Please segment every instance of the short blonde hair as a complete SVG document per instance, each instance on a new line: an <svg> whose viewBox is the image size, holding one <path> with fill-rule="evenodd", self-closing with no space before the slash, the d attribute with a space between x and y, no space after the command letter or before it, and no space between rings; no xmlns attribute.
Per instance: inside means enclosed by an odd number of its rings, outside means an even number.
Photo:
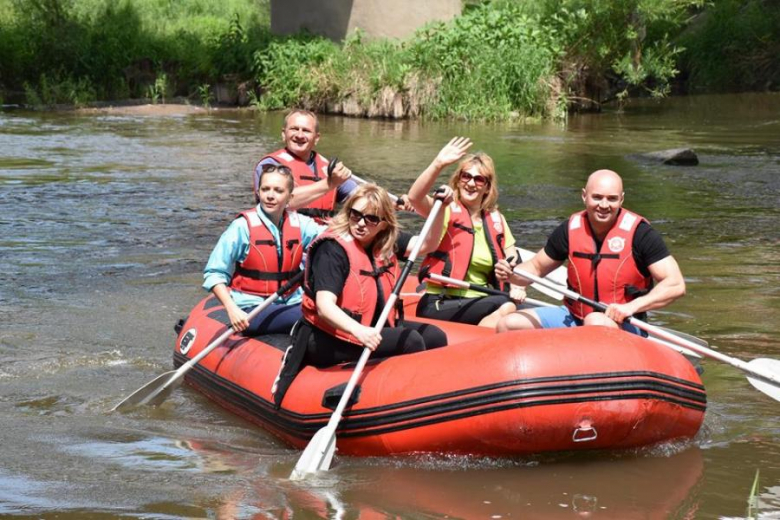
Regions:
<svg viewBox="0 0 780 520"><path fill-rule="evenodd" d="M313 112L305 109L294 109L287 113L284 119L283 130L287 129L288 122L291 117L297 114L303 115L309 117L313 118L315 125L315 132L319 134L319 123L317 115Z"/></svg>
<svg viewBox="0 0 780 520"><path fill-rule="evenodd" d="M360 199L367 199L366 211L372 212L381 218L387 224L383 230L379 232L375 238L373 254L386 262L393 256L400 227L397 220L395 207L388 194L384 189L372 183L367 183L359 186L343 205L338 213L333 218L328 229L337 234L350 233L349 212Z"/></svg>
<svg viewBox="0 0 780 520"><path fill-rule="evenodd" d="M473 166L476 166L479 173L487 178L488 186L488 190L483 197L480 206L480 210L489 212L497 209L498 191L494 162L490 156L482 152L467 155L459 164L457 169L450 177L448 184L453 189L455 201L460 202L460 173Z"/></svg>

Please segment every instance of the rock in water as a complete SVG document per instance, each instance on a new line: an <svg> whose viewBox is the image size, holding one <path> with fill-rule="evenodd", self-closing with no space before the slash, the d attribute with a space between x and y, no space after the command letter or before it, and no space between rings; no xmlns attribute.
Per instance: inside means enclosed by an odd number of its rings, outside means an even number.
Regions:
<svg viewBox="0 0 780 520"><path fill-rule="evenodd" d="M679 148L677 149L673 149L642 154L642 157L659 161L664 164L671 165L694 166L700 164L697 156L693 150L688 148Z"/></svg>

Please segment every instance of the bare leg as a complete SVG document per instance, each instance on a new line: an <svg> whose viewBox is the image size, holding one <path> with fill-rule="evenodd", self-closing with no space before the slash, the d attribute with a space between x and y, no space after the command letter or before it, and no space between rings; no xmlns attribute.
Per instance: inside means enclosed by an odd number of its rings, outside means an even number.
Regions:
<svg viewBox="0 0 780 520"><path fill-rule="evenodd" d="M484 317L477 325L491 328L495 328L501 318L510 314L516 310L516 305L512 302L507 302L500 306L497 310L490 314Z"/></svg>
<svg viewBox="0 0 780 520"><path fill-rule="evenodd" d="M524 330L539 329L543 328L541 323L536 313L532 310L524 310L511 313L501 318L496 327L497 332L500 333L516 330Z"/></svg>
<svg viewBox="0 0 780 520"><path fill-rule="evenodd" d="M588 326L604 326L612 328L619 328L618 324L603 313L599 312L593 312L588 314L583 321L583 325Z"/></svg>

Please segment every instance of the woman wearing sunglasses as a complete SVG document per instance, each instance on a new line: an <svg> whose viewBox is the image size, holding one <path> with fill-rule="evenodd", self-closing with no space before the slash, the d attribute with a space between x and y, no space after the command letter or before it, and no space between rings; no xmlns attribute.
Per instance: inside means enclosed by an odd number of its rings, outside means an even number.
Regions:
<svg viewBox="0 0 780 520"><path fill-rule="evenodd" d="M454 200L444 212L444 222L437 248L427 256L420 269L420 277L423 282L429 272L466 281L475 285L501 288L494 274L494 266L500 259L515 256L515 240L504 217L497 209L498 192L497 181L493 160L484 153L465 155L472 143L468 138L454 137L439 153L426 170L422 172L409 191L409 199L419 214L425 217L432 211L433 199L427 195L437 178L446 167L460 160L457 170L451 175L448 184L454 192ZM515 311L517 306L512 300L520 302L525 298L524 289L513 285L507 296L486 296L476 291L435 285L429 281L427 288L417 307L417 315L422 317L495 327L500 318Z"/></svg>
<svg viewBox="0 0 780 520"><path fill-rule="evenodd" d="M249 321L246 315L299 272L304 251L325 228L311 218L286 209L293 197L294 180L289 167L270 164L262 167L256 196L259 204L254 208L240 213L223 234L212 252L204 271L204 288L212 292L225 308L232 328L250 335L269 333L289 333L293 325L302 317L300 305L302 293L301 287L285 295Z"/></svg>
<svg viewBox="0 0 780 520"><path fill-rule="evenodd" d="M302 363L322 367L359 359L363 347L368 347L379 357L416 352L446 345L446 334L437 327L405 320L401 322L394 309L390 314L386 325L379 334L373 329L400 273L398 256L410 254L416 240L424 240L421 252L428 252L435 248L442 224L442 218L434 220L428 237L415 237L399 230L394 205L385 190L373 184L365 184L360 186L333 219L327 231L314 242L309 250L304 286L303 311L304 319L297 332L296 349L305 350ZM451 191L441 195L446 200L451 200Z"/></svg>

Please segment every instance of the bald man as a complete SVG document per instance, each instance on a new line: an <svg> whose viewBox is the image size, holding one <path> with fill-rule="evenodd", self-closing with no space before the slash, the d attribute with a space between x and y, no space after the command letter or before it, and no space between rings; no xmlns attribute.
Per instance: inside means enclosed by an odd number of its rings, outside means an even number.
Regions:
<svg viewBox="0 0 780 520"><path fill-rule="evenodd" d="M685 282L676 260L672 257L659 233L641 216L622 207L624 200L623 184L620 176L612 170L598 170L590 175L581 196L586 210L574 214L554 230L544 247L530 260L516 267L542 278L568 260L568 284L571 289L589 298L608 305L606 312L597 312L585 304L565 299L565 306L540 308L515 312L502 318L497 325L498 332L523 329L569 327L583 325L600 325L623 329L636 334L647 335L624 320L631 315L643 319L647 311L665 307L685 294ZM528 285L529 281L515 274L507 262L502 260L496 265L496 274L499 280L507 280L516 285Z"/></svg>

